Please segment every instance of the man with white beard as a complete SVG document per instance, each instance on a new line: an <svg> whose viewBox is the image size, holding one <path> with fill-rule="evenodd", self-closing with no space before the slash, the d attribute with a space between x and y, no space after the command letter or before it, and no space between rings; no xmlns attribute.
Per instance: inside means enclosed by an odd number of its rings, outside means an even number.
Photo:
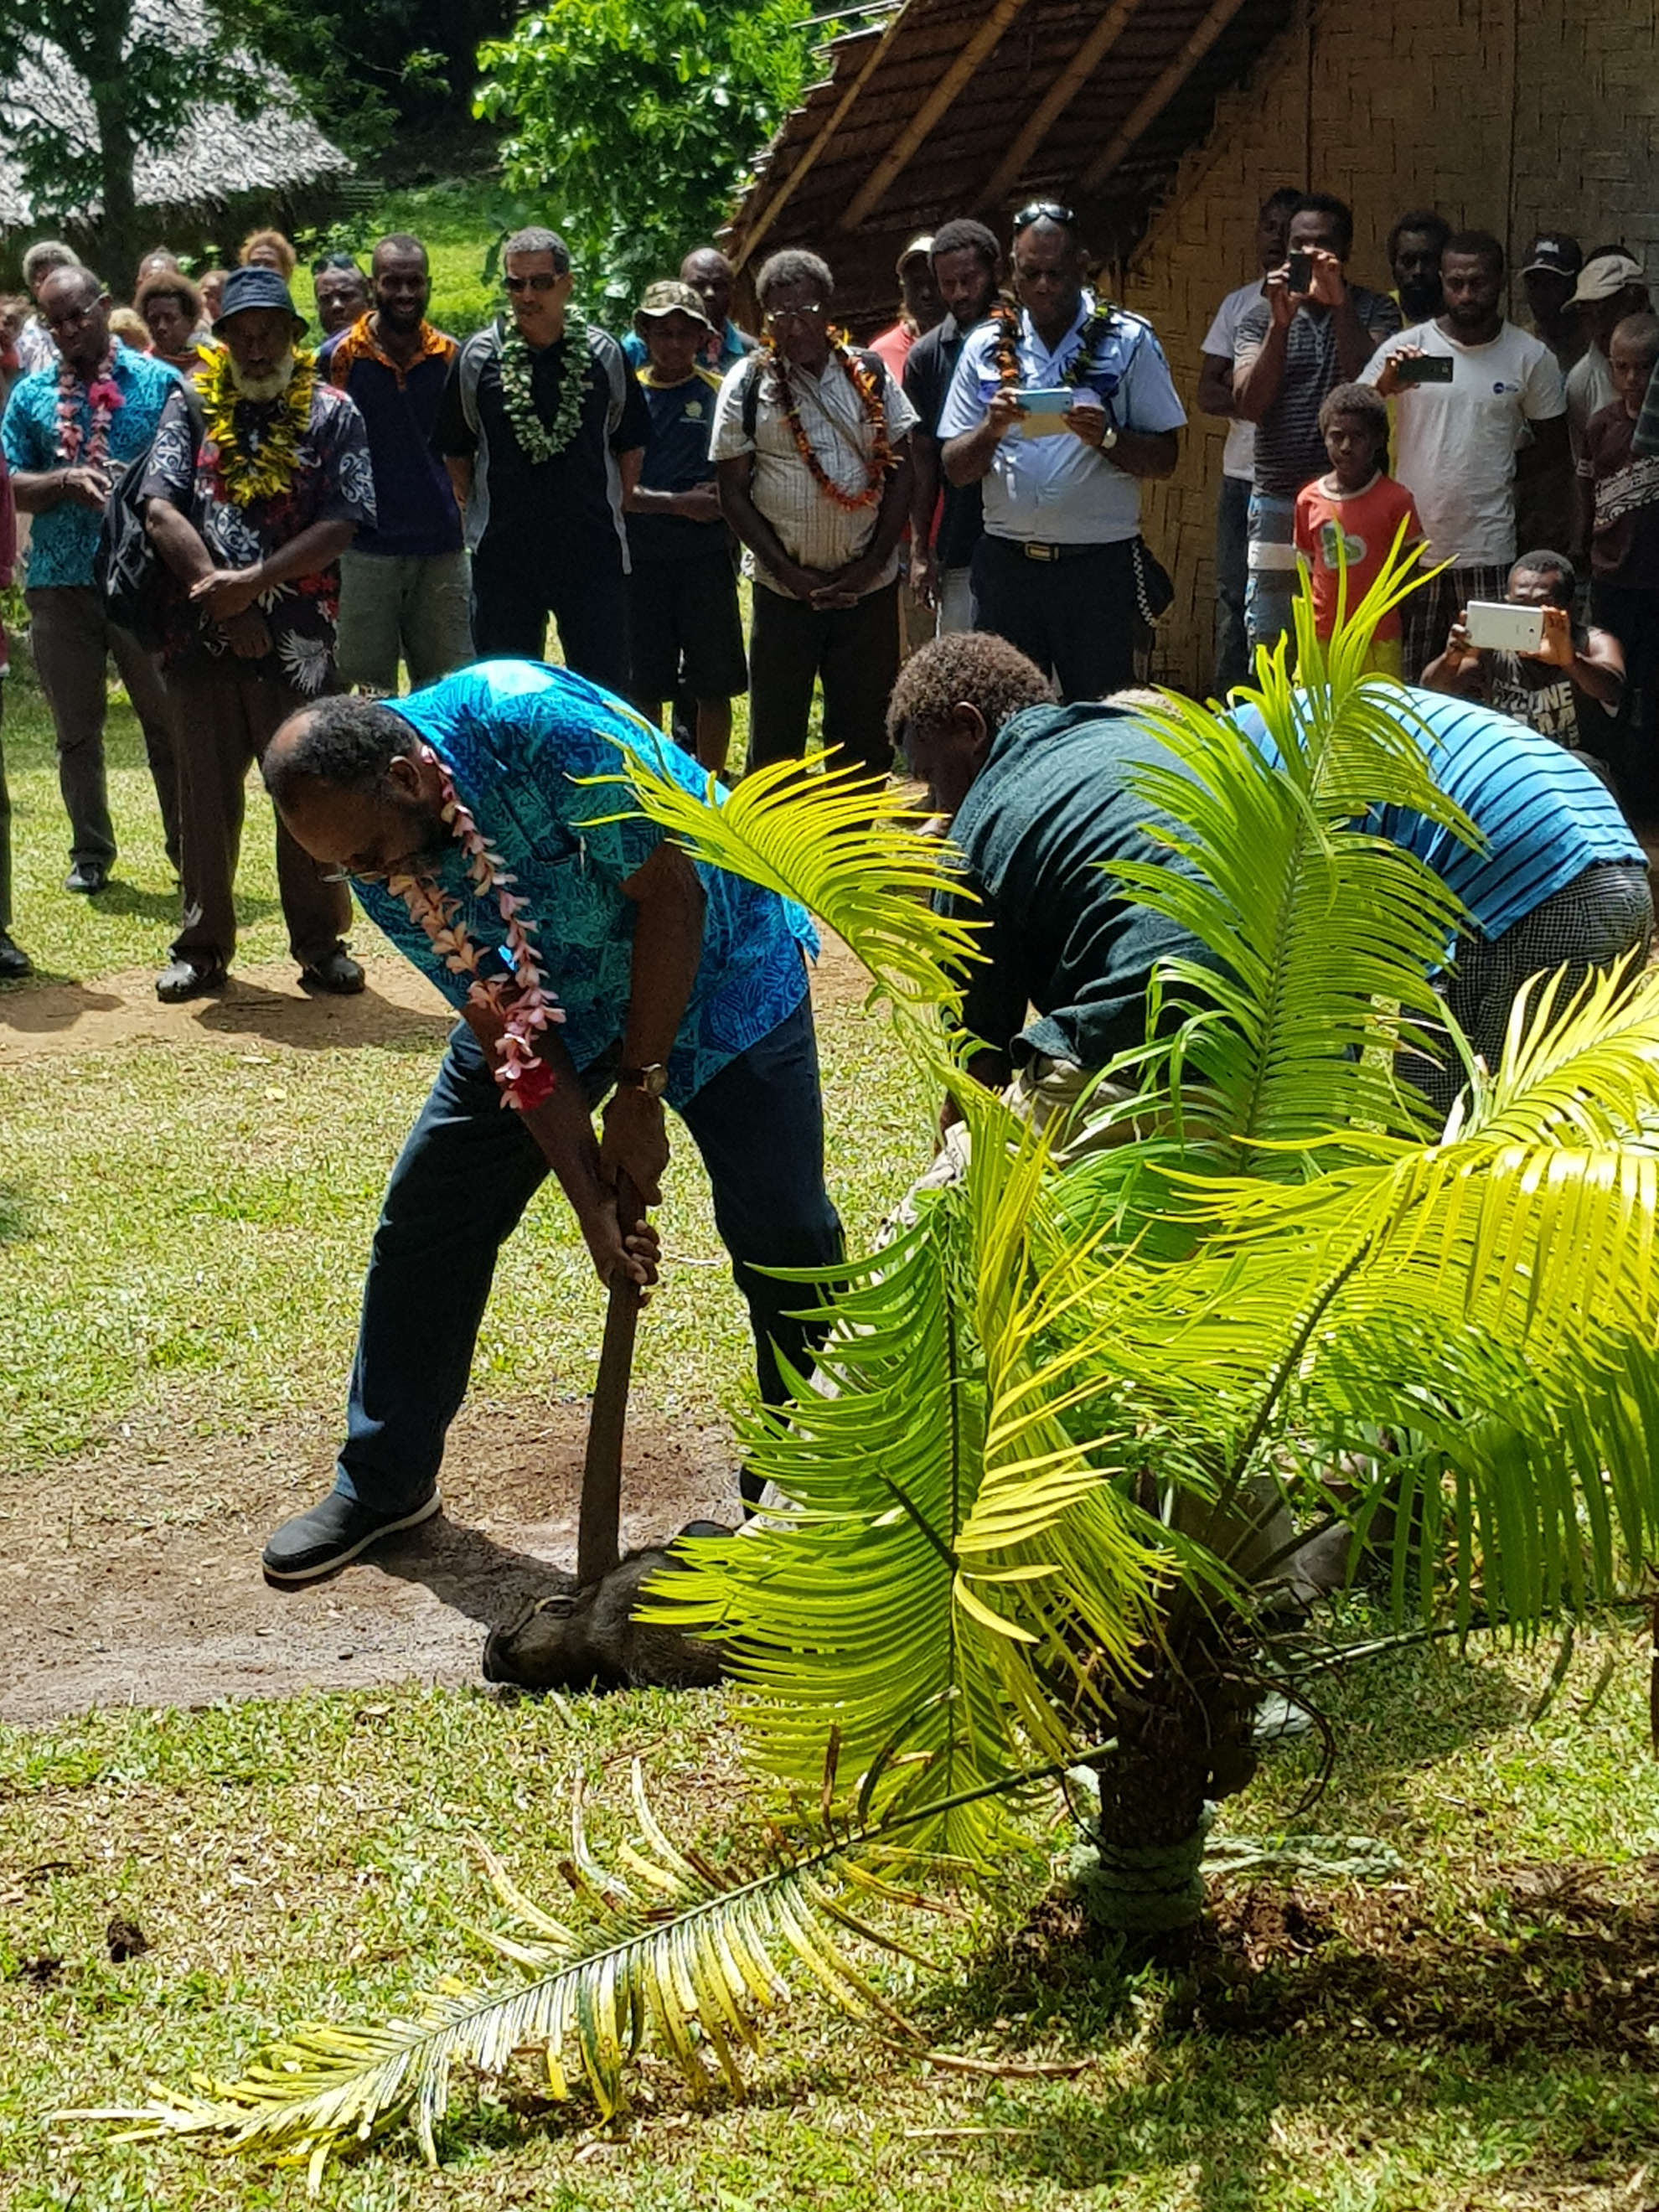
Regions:
<svg viewBox="0 0 1659 2212"><path fill-rule="evenodd" d="M248 266L230 274L214 332L225 347L167 402L143 485L148 532L175 581L163 647L179 762L184 923L155 989L169 1003L222 988L236 939L234 890L247 765L262 757L278 726L307 701L341 689L334 661L339 556L358 529L376 520L366 425L353 400L315 374L313 356L295 349L306 328L278 272ZM342 942L351 909L344 884L325 878L279 822L276 836L279 889L293 951L307 989L341 994L362 991L364 975Z"/></svg>

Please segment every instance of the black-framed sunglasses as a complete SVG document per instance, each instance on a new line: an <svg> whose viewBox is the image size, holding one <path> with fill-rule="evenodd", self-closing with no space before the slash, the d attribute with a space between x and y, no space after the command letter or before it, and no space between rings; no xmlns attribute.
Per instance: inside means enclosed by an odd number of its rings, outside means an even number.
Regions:
<svg viewBox="0 0 1659 2212"><path fill-rule="evenodd" d="M536 272L527 276L504 275L502 280L505 290L512 296L527 290L538 293L550 292L561 280L561 275Z"/></svg>
<svg viewBox="0 0 1659 2212"><path fill-rule="evenodd" d="M333 252L318 258L311 264L311 272L314 278L328 270L348 270L360 277L364 274L352 254L343 252Z"/></svg>
<svg viewBox="0 0 1659 2212"><path fill-rule="evenodd" d="M1012 218L1012 230L1016 234L1039 221L1047 221L1068 228L1075 227L1077 217L1070 207L1053 200L1037 200L1026 204Z"/></svg>

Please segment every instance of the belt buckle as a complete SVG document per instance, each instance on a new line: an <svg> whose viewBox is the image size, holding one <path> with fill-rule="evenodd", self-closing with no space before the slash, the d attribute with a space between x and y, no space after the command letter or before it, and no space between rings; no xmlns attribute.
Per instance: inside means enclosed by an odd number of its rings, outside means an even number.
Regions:
<svg viewBox="0 0 1659 2212"><path fill-rule="evenodd" d="M1026 558L1045 562L1053 562L1057 556L1057 548L1050 544L1027 540L1024 548Z"/></svg>

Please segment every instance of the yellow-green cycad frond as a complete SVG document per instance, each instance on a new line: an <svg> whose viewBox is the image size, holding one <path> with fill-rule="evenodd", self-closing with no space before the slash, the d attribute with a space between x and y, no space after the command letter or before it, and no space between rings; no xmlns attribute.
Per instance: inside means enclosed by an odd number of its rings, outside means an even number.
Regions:
<svg viewBox="0 0 1659 2212"><path fill-rule="evenodd" d="M672 1844L650 1813L635 1762L633 1796L645 1850L621 1847L622 1872L597 1864L585 1839L578 1792L568 1873L597 1925L580 1936L524 1899L489 1851L482 1853L513 1932L476 1931L519 1972L511 1985L477 1991L451 1979L422 1999L410 2015L368 2028L320 2023L302 2027L255 2057L234 2081L198 2076L184 2094L158 2085L149 2106L59 2114L59 2119L120 2121L123 2140L185 2139L213 2151L307 2165L313 2194L329 2157L364 2144L406 2118L430 2164L457 2064L498 2075L515 2052L532 2047L544 2054L551 2095L568 2097L571 2056L605 2118L623 2107L625 2069L650 2027L699 2098L721 2077L741 2094L735 2051L756 2044L756 2017L791 1994L779 1962L792 1957L843 2010L914 2033L844 1954L842 1930L903 1948L866 1927L838 1899L842 1889L895 1895L854 1858L893 1848L883 1837L848 1837L776 1865L751 1880L731 1878Z"/></svg>
<svg viewBox="0 0 1659 2212"><path fill-rule="evenodd" d="M1030 1267L1030 1227L1042 1208L1046 1147L982 1092L963 1098L974 1135L968 1181L923 1200L916 1224L874 1255L817 1279L838 1283L833 1332L813 1382L798 1386L787 1426L751 1422L746 1458L788 1501L737 1538L686 1545L691 1564L652 1592L657 1618L719 1632L738 1678L757 1694L741 1721L760 1765L797 1787L814 1787L833 1727L850 1789L879 1768L878 1807L955 1796L1021 1765L1028 1753L1063 1757L1069 1737L1065 1705L1088 1701L1087 1654L1121 1680L1146 1633L1167 1560L1111 1481L1122 1439L1091 1435L1078 1389L1087 1371L1079 1351L1045 1345L1059 1316L1102 1291L1085 1252L1039 1280ZM1007 1816L989 1799L956 1809L917 1842L973 1856ZM1061 1422L1070 1413L1083 1424L1079 1443Z"/></svg>
<svg viewBox="0 0 1659 2212"><path fill-rule="evenodd" d="M719 804L712 775L702 799L688 792L641 744L628 745L629 777L645 814L676 836L698 860L733 872L797 902L840 935L895 1005L913 1010L952 1006L960 998L959 970L974 957L975 926L932 907L936 892L962 892L950 872L947 846L919 832L919 817L902 792L875 782L856 769L835 768L808 778L795 762L782 762L753 770Z"/></svg>
<svg viewBox="0 0 1659 2212"><path fill-rule="evenodd" d="M1217 968L1167 963L1187 1001L1220 1012L1190 1022L1172 1053L1169 1078L1212 1132L1194 1154L1234 1171L1291 1177L1309 1171L1310 1147L1323 1163L1354 1126L1405 1132L1419 1126L1421 1109L1394 1074L1395 1045L1441 1012L1428 981L1454 937L1461 909L1437 877L1413 855L1364 827L1383 806L1411 810L1473 841L1474 827L1436 786L1406 692L1386 678L1362 672L1372 621L1387 598L1388 571L1305 686L1289 678L1283 649L1261 659L1261 684L1227 714L1170 697L1163 713L1146 713L1174 763L1133 769L1135 790L1181 825L1165 836L1184 866L1127 866L1115 872L1138 902L1177 922L1209 950Z"/></svg>
<svg viewBox="0 0 1659 2212"><path fill-rule="evenodd" d="M1161 1390L1168 1398L1216 1376L1218 1401L1237 1395L1255 1354L1263 1393L1274 1379L1277 1430L1330 1437L1359 1423L1417 1437L1421 1465L1389 1470L1422 1516L1431 1561L1449 1573L1465 1618L1479 1586L1492 1611L1529 1631L1559 1605L1619 1589L1659 1547L1659 1155L1638 1132L1659 1122L1659 975L1597 980L1555 1021L1549 986L1513 1027L1504 1060L1463 1125L1437 1145L1411 1147L1377 1139L1363 1157L1294 1188L1242 1177L1192 1186L1206 1231L1200 1256L1171 1273L1196 1313L1171 1313Z"/></svg>

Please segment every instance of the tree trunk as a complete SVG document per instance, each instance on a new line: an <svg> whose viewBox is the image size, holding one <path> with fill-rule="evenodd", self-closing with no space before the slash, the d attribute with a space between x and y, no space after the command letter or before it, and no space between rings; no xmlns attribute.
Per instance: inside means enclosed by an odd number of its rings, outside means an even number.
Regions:
<svg viewBox="0 0 1659 2212"><path fill-rule="evenodd" d="M134 180L136 141L130 118L125 64L131 6L122 5L104 12L94 33L88 80L97 125L101 166L102 216L99 227L100 272L112 296L118 301L131 300L141 251Z"/></svg>
<svg viewBox="0 0 1659 2212"><path fill-rule="evenodd" d="M1101 1763L1097 1865L1086 1870L1079 1883L1092 1917L1107 1931L1125 1940L1133 1954L1174 1965L1186 1958L1203 1911L1202 1854L1214 1801L1242 1789L1253 1771L1254 1688L1233 1674L1222 1632L1205 1620L1175 1653L1155 1654L1150 1674L1116 1698L1118 1750Z"/></svg>

